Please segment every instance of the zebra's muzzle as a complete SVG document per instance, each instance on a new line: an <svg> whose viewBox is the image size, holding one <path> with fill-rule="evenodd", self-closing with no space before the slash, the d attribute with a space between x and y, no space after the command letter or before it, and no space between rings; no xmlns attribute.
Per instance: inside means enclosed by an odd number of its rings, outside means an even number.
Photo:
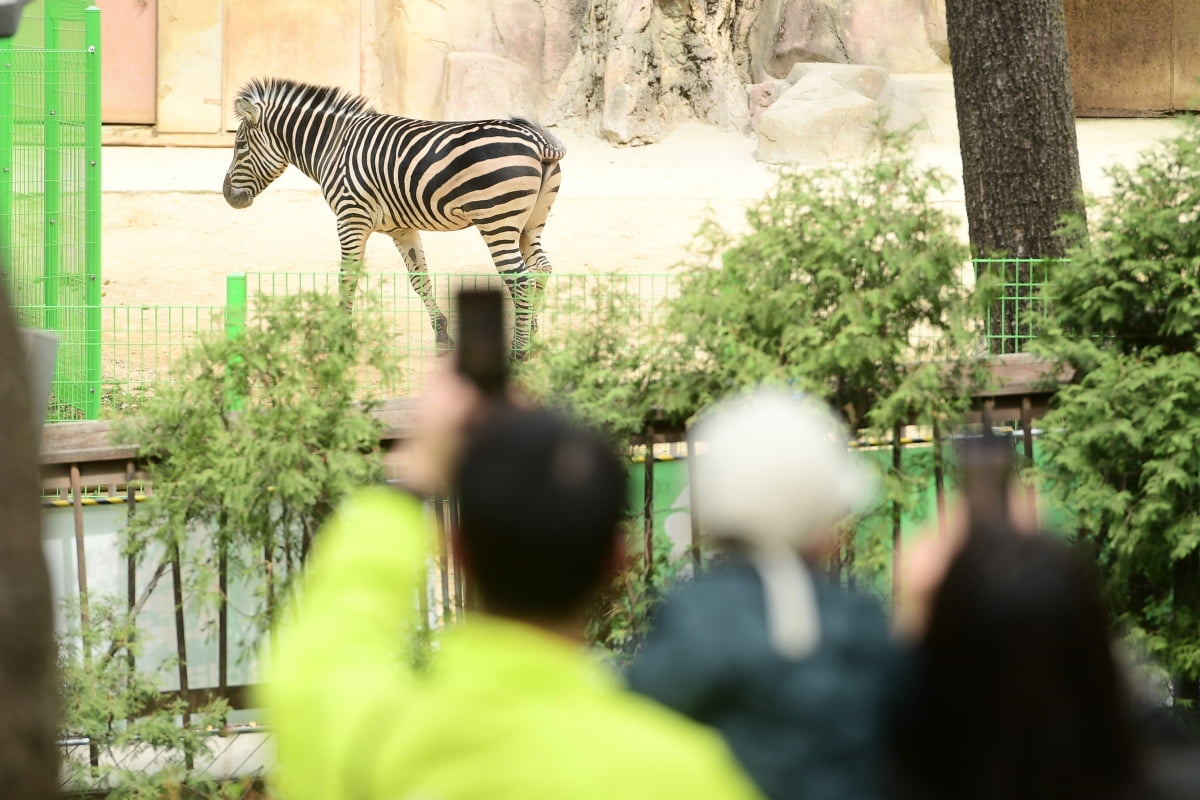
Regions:
<svg viewBox="0 0 1200 800"><path fill-rule="evenodd" d="M230 176L226 175L223 185L223 195L228 204L235 209L243 209L249 207L252 203L254 199L254 195L250 191L233 189Z"/></svg>

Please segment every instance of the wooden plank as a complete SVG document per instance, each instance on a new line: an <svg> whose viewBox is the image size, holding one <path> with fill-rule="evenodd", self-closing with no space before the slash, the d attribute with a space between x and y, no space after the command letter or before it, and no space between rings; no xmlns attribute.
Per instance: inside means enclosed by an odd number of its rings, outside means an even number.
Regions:
<svg viewBox="0 0 1200 800"><path fill-rule="evenodd" d="M69 487L69 466L79 464L84 485L125 485L127 462L138 460L139 448L135 445L112 445L113 423L108 421L47 424L42 440L41 457L43 489L64 489ZM998 414L1019 416L1022 398L1028 396L1035 416L1044 415L1056 387L1070 381L1074 377L1070 368L1056 369L1054 364L1026 353L993 357L988 366L994 378L991 389L977 392L977 409L985 399L994 402ZM412 435L418 401L410 398L395 398L383 402L373 413L382 424L381 445L386 449ZM652 415L654 444L666 444L685 441L684 426L666 424L657 413ZM147 465L138 463L137 480L148 480Z"/></svg>

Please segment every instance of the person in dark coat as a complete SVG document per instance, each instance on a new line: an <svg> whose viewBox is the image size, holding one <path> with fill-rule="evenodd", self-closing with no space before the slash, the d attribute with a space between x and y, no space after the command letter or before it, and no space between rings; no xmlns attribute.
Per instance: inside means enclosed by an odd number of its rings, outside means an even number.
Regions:
<svg viewBox="0 0 1200 800"><path fill-rule="evenodd" d="M849 450L845 429L827 407L813 400L762 390L721 403L698 421L694 437L707 448L695 464L694 504L707 537L722 545L725 554L716 566L683 586L660 607L651 630L627 674L630 687L720 731L748 773L772 800L790 798L871 800L880 797L884 736L882 714L893 652L886 618L876 603L820 577L813 568L835 544L841 520L870 503L878 481L863 461Z"/></svg>

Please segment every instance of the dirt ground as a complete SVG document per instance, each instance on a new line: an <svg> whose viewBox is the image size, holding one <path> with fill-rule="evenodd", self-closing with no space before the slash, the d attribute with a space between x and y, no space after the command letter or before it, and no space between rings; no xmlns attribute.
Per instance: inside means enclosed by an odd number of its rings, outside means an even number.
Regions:
<svg viewBox="0 0 1200 800"><path fill-rule="evenodd" d="M226 274L241 271L336 271L338 255L333 216L311 181L292 168L247 210L230 209L219 193L230 155L226 149L123 147L104 150L103 263L106 305L223 303ZM738 225L745 205L771 186L772 168L753 160L754 139L697 125L682 128L661 143L637 148L616 148L583 135L562 134L567 146L562 191L547 225L543 242L557 273L663 272L680 261L707 208L725 223ZM1086 190L1105 192L1104 167L1116 163L1131 163L1141 149L1175 129L1170 120L1082 120L1078 126ZM423 235L430 269L436 273L490 272L491 267L485 247L474 229ZM397 273L404 268L389 239L376 234L369 243L367 261L369 269ZM956 148L943 145L919 150L919 161L944 168L957 178L962 174ZM962 217L961 180L945 202Z"/></svg>

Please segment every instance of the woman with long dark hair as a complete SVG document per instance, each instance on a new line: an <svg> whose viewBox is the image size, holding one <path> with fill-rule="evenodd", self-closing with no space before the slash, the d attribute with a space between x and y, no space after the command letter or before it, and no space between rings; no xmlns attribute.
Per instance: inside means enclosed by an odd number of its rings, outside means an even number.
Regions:
<svg viewBox="0 0 1200 800"><path fill-rule="evenodd" d="M1112 640L1095 578L1067 547L1047 536L1018 531L1006 524L974 524L951 561L930 603L921 638L914 646L911 668L892 736L897 796L962 800L1063 799L1114 800L1149 796L1130 710L1130 698L1112 649Z"/></svg>

